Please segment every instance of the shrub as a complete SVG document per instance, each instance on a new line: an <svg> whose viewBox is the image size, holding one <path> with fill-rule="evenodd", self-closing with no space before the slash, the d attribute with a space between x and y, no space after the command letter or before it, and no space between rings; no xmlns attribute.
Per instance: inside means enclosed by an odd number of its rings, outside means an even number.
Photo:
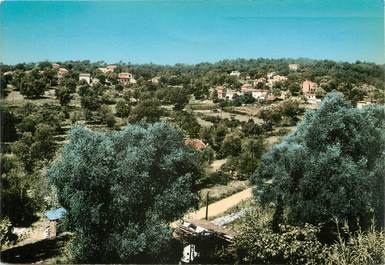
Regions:
<svg viewBox="0 0 385 265"><path fill-rule="evenodd" d="M101 123L107 125L108 127L112 127L115 125L116 121L114 116L110 107L106 105L102 105L96 114L96 119L98 123Z"/></svg>
<svg viewBox="0 0 385 265"><path fill-rule="evenodd" d="M385 264L385 235L383 230L376 230L373 222L369 229L366 231L359 230L355 232L351 232L346 221L343 227L343 231L338 230L338 241L329 248L326 259L328 265L336 264L345 265L377 264Z"/></svg>
<svg viewBox="0 0 385 265"><path fill-rule="evenodd" d="M116 106L116 115L119 117L127 117L130 113L131 108L129 104L124 100L118 100Z"/></svg>
<svg viewBox="0 0 385 265"><path fill-rule="evenodd" d="M301 228L296 226L280 225L280 231L274 233L271 228L271 214L267 212L254 211L250 211L246 217L244 223L241 228L240 233L235 239L233 245L235 257L241 263L279 263L302 264L319 264L323 259L325 250L317 238L318 228L308 224Z"/></svg>
<svg viewBox="0 0 385 265"><path fill-rule="evenodd" d="M44 94L45 88L46 90L48 85L47 85L46 81L42 75L43 74L40 74L38 69L34 69L29 73L25 75L22 79L20 90L20 93L28 98L33 99L34 99L38 98Z"/></svg>
<svg viewBox="0 0 385 265"><path fill-rule="evenodd" d="M0 221L0 243L2 250L4 247L8 247L12 245L14 240L12 238L12 225L9 219L9 218L6 217Z"/></svg>
<svg viewBox="0 0 385 265"><path fill-rule="evenodd" d="M73 112L71 116L71 122L72 124L76 123L76 122L81 120L82 117L81 112L77 111L75 112Z"/></svg>

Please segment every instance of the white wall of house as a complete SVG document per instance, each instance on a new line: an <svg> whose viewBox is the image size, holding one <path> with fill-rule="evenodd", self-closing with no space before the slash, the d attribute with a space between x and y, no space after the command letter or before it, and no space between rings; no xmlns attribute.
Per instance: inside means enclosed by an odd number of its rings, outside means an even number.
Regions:
<svg viewBox="0 0 385 265"><path fill-rule="evenodd" d="M256 90L258 91L252 91L252 97L256 99L258 99L265 100L267 96L267 92L260 91Z"/></svg>
<svg viewBox="0 0 385 265"><path fill-rule="evenodd" d="M361 101L357 102L357 107L358 109L362 109L364 107L368 105L369 105L373 104L370 102Z"/></svg>
<svg viewBox="0 0 385 265"><path fill-rule="evenodd" d="M91 80L90 75L79 75L79 81L84 80L89 84L90 84Z"/></svg>
<svg viewBox="0 0 385 265"><path fill-rule="evenodd" d="M305 97L307 102L311 104L317 104L321 103L321 99L316 98L315 94L306 94Z"/></svg>
<svg viewBox="0 0 385 265"><path fill-rule="evenodd" d="M235 95L241 95L242 93L234 91L230 91L232 90L226 92L226 97L230 100L232 100Z"/></svg>

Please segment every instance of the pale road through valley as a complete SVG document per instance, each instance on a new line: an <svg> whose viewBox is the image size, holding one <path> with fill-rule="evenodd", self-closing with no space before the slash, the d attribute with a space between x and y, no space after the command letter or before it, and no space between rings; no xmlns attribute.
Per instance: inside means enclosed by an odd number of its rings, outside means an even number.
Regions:
<svg viewBox="0 0 385 265"><path fill-rule="evenodd" d="M241 201L246 200L252 197L252 187L251 187L244 190L234 194L228 197L208 205L208 218L215 217L226 212L226 211L240 203ZM198 210L187 214L182 218L185 220L191 219L195 220L204 219L206 216L206 207L203 207ZM171 224L172 227L176 227L178 225L178 221L175 222Z"/></svg>

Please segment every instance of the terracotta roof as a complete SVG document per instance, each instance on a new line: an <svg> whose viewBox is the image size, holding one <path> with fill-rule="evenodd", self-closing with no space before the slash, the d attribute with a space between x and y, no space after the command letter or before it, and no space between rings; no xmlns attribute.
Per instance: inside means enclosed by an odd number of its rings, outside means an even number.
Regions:
<svg viewBox="0 0 385 265"><path fill-rule="evenodd" d="M131 79L132 78L132 74L130 73L119 73L118 76L119 79Z"/></svg>
<svg viewBox="0 0 385 265"><path fill-rule="evenodd" d="M203 150L206 146L204 142L202 140L198 139L185 139L184 142L184 144L189 146L199 151Z"/></svg>

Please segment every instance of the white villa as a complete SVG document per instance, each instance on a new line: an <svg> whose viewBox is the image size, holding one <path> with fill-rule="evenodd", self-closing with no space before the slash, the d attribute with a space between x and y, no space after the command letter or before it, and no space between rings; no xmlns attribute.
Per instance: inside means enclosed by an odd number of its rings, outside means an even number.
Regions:
<svg viewBox="0 0 385 265"><path fill-rule="evenodd" d="M366 101L358 101L356 106L357 106L358 109L361 109L366 106L373 104L372 102Z"/></svg>
<svg viewBox="0 0 385 265"><path fill-rule="evenodd" d="M239 78L241 73L238 71L232 71L230 74L230 76L236 76L234 77Z"/></svg>
<svg viewBox="0 0 385 265"><path fill-rule="evenodd" d="M134 79L132 74L131 73L123 72L118 74L118 78L119 82L123 83L124 84L135 84L136 82L136 80Z"/></svg>
<svg viewBox="0 0 385 265"><path fill-rule="evenodd" d="M269 90L264 90L256 89L258 90L253 90L252 93L253 98L261 100L266 100L269 93Z"/></svg>
<svg viewBox="0 0 385 265"><path fill-rule="evenodd" d="M308 103L313 104L317 104L321 103L321 99L315 97L317 96L313 93L307 93L304 95L307 102Z"/></svg>
<svg viewBox="0 0 385 265"><path fill-rule="evenodd" d="M80 73L79 76L79 81L84 80L88 83L86 84L90 84L91 80L91 75L88 73Z"/></svg>
<svg viewBox="0 0 385 265"><path fill-rule="evenodd" d="M241 93L234 90L232 90L228 89L226 92L225 97L229 99L230 100L232 100L235 95L240 95Z"/></svg>
<svg viewBox="0 0 385 265"><path fill-rule="evenodd" d="M298 70L299 66L298 64L290 64L288 65L289 69L289 70L296 71Z"/></svg>

